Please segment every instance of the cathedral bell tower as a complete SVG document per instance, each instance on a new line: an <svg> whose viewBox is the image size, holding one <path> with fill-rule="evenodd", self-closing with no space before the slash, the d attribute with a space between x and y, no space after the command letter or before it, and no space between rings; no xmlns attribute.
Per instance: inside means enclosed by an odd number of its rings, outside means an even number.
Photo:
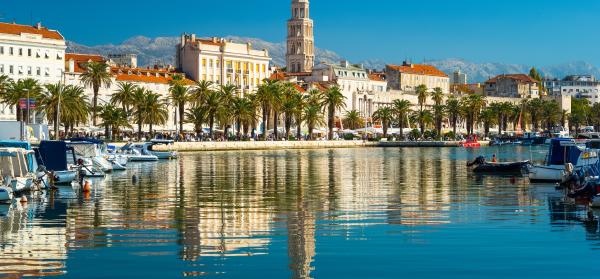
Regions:
<svg viewBox="0 0 600 279"><path fill-rule="evenodd" d="M309 0L292 0L292 7L291 11L292 15L291 19L287 23L288 32L287 41L287 51L286 56L287 72L297 73L298 72L311 72L315 62L313 26L313 22L310 18L309 7Z"/></svg>

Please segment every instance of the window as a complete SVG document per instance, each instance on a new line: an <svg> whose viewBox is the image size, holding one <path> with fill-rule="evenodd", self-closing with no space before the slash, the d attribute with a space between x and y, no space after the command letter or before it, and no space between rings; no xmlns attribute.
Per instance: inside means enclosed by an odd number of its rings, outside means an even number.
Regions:
<svg viewBox="0 0 600 279"><path fill-rule="evenodd" d="M49 53L46 49L45 54L45 58L48 59L49 59L50 55L49 57Z"/></svg>
<svg viewBox="0 0 600 279"><path fill-rule="evenodd" d="M50 76L50 69L49 68L45 68L45 76L48 77Z"/></svg>
<svg viewBox="0 0 600 279"><path fill-rule="evenodd" d="M0 55L3 55L4 53L4 46L0 46Z"/></svg>
<svg viewBox="0 0 600 279"><path fill-rule="evenodd" d="M14 55L14 48L13 47L9 47L9 55L12 55L10 56Z"/></svg>
<svg viewBox="0 0 600 279"><path fill-rule="evenodd" d="M21 48L19 48L18 53L19 56L22 56L23 54L23 49Z"/></svg>
<svg viewBox="0 0 600 279"><path fill-rule="evenodd" d="M40 49L37 49L36 52L36 58L40 58L41 57L40 52L41 52Z"/></svg>
<svg viewBox="0 0 600 279"><path fill-rule="evenodd" d="M63 55L59 52L57 54L57 60L62 60L63 59Z"/></svg>
<svg viewBox="0 0 600 279"><path fill-rule="evenodd" d="M202 60L202 66L205 67L206 67L207 63L206 59L204 57Z"/></svg>
<svg viewBox="0 0 600 279"><path fill-rule="evenodd" d="M28 57L31 57L32 55L32 50L30 49L27 50Z"/></svg>
<svg viewBox="0 0 600 279"><path fill-rule="evenodd" d="M28 75L32 75L32 68L33 67L29 66L27 68L27 73Z"/></svg>
<svg viewBox="0 0 600 279"><path fill-rule="evenodd" d="M41 69L42 68L38 67L36 69L36 74L37 76L41 76Z"/></svg>
<svg viewBox="0 0 600 279"><path fill-rule="evenodd" d="M21 75L23 74L23 66L18 66L18 74Z"/></svg>
<svg viewBox="0 0 600 279"><path fill-rule="evenodd" d="M9 67L9 73L12 74L14 73L14 67L15 66L11 65Z"/></svg>
<svg viewBox="0 0 600 279"><path fill-rule="evenodd" d="M0 64L0 73L4 73L4 65L2 64Z"/></svg>

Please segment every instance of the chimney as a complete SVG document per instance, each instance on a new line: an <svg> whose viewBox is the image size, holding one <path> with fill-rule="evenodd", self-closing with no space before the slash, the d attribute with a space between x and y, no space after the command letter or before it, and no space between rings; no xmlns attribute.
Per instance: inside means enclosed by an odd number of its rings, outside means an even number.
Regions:
<svg viewBox="0 0 600 279"><path fill-rule="evenodd" d="M43 29L42 28L42 26L41 22L39 22L36 24L36 28L39 30Z"/></svg>
<svg viewBox="0 0 600 279"><path fill-rule="evenodd" d="M67 72L71 72L71 73L75 71L75 62L73 58L71 58L70 60L69 58L68 64L69 62Z"/></svg>
<svg viewBox="0 0 600 279"><path fill-rule="evenodd" d="M218 43L218 38L216 37L212 37L212 42L214 43Z"/></svg>
<svg viewBox="0 0 600 279"><path fill-rule="evenodd" d="M191 34L191 39L192 43L196 42L196 34Z"/></svg>

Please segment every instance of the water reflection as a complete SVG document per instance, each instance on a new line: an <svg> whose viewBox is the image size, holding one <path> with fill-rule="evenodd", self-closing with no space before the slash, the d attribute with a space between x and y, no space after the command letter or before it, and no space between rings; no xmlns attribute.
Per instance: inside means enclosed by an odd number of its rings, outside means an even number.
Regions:
<svg viewBox="0 0 600 279"><path fill-rule="evenodd" d="M455 148L425 148L421 149L356 149L247 152L225 152L185 154L178 161L144 164L130 164L131 169L94 182L93 192L82 196L77 189L64 188L54 195L47 194L31 200L27 205L0 206L0 273L23 275L60 275L77 277L82 270L95 268L80 263L85 259L107 260L118 254L132 262L142 263L152 259L169 264L167 269L151 265L135 272L140 276L145 272L156 277L228 275L232 277L260 277L266 269L275 277L312 278L332 265L345 266L342 262L332 263L330 258L343 253L357 242L374 243L385 246L404 240L406 246L427 244L427 231L460 229L476 224L493 228L507 222L528 226L545 226L549 214L551 226L560 226L566 217L575 220L578 209L560 209L547 195L556 195L556 191L543 191L528 184L526 178L509 176L501 177L475 176L466 169L465 161L479 154L473 151ZM483 149L478 152L499 153L499 158L543 156L543 153L509 150ZM120 274L123 270L102 270L105 276ZM136 183L130 178L135 174L140 178ZM379 228L384 234L370 229Z"/></svg>

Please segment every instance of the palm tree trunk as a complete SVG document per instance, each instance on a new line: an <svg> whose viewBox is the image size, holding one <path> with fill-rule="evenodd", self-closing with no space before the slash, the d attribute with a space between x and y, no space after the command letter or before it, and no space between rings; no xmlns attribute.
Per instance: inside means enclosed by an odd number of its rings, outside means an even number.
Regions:
<svg viewBox="0 0 600 279"><path fill-rule="evenodd" d="M286 114L285 124L286 136L286 140L289 139L290 135L291 128L292 118L291 114L287 113Z"/></svg>
<svg viewBox="0 0 600 279"><path fill-rule="evenodd" d="M398 120L399 126L400 137L403 141L404 139L404 135L403 133L404 123L402 115L401 118L400 116ZM366 134L366 131L365 132Z"/></svg>
<svg viewBox="0 0 600 279"><path fill-rule="evenodd" d="M97 114L98 96L99 86L94 85L93 88L93 116L92 123L93 121L93 126L96 126L97 124Z"/></svg>
<svg viewBox="0 0 600 279"><path fill-rule="evenodd" d="M241 138L241 132L242 126L241 128L242 124L241 126L241 120L238 116L236 123L237 127L237 134L238 138Z"/></svg>
<svg viewBox="0 0 600 279"><path fill-rule="evenodd" d="M58 111L59 110L55 109L54 114L54 131L58 132L58 128L59 124L58 117ZM59 138L59 133L57 133L55 136L55 140L58 140Z"/></svg>
<svg viewBox="0 0 600 279"><path fill-rule="evenodd" d="M262 140L265 141L267 137L268 129L269 111L268 107L266 105L262 107L263 115L262 119L263 123Z"/></svg>
<svg viewBox="0 0 600 279"><path fill-rule="evenodd" d="M210 116L209 131L209 135L212 140L214 140L213 125L214 127L214 114L211 114Z"/></svg>
<svg viewBox="0 0 600 279"><path fill-rule="evenodd" d="M313 132L314 128L313 126L309 124L308 127L309 139L312 140L313 140Z"/></svg>
<svg viewBox="0 0 600 279"><path fill-rule="evenodd" d="M453 127L453 133L456 138L457 121L457 117L453 116L452 118L453 124L452 123Z"/></svg>
<svg viewBox="0 0 600 279"><path fill-rule="evenodd" d="M296 125L297 123L296 132L296 137L298 140L302 137L301 132L301 128L302 122L301 115L297 115L296 118Z"/></svg>
<svg viewBox="0 0 600 279"><path fill-rule="evenodd" d="M386 138L387 138L388 125L387 121L382 121L383 127L383 137Z"/></svg>
<svg viewBox="0 0 600 279"><path fill-rule="evenodd" d="M335 114L335 108L331 105L329 106L328 125L329 130L328 133L328 138L329 140L333 140L333 129L335 125L335 118L334 120Z"/></svg>
<svg viewBox="0 0 600 279"><path fill-rule="evenodd" d="M179 122L180 130L179 128L180 133L183 133L184 118L185 116L184 114L185 110L185 106L184 104L180 104L179 107L179 118L180 124Z"/></svg>
<svg viewBox="0 0 600 279"><path fill-rule="evenodd" d="M273 116L273 121L274 133L273 131L274 136L274 140L278 140L278 113L277 111L273 111L274 115Z"/></svg>

